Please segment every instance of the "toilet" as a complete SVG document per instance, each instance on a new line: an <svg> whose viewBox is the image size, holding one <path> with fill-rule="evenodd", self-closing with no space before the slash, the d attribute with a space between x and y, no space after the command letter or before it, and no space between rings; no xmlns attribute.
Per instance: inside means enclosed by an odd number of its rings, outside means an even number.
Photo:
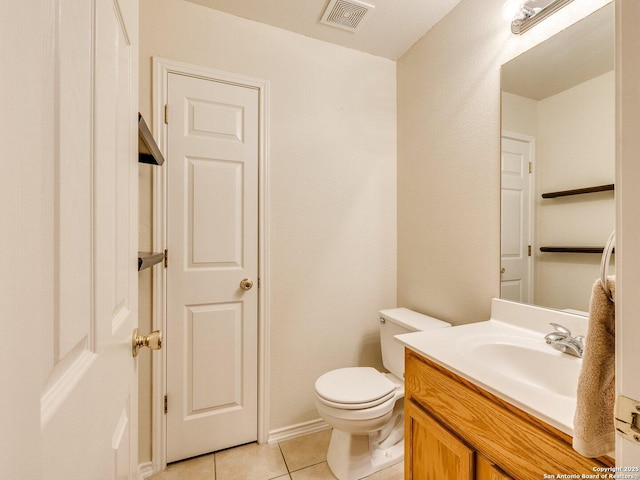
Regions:
<svg viewBox="0 0 640 480"><path fill-rule="evenodd" d="M357 480L402 461L404 454L404 418L403 409L404 387L404 346L393 336L405 333L432 330L451 326L450 324L405 308L396 308L379 311L380 335L383 364L390 373L383 373L371 367L352 367L333 370L320 376L315 383L315 397L317 410L325 422L333 428L327 455L327 462L334 475L340 480Z"/></svg>

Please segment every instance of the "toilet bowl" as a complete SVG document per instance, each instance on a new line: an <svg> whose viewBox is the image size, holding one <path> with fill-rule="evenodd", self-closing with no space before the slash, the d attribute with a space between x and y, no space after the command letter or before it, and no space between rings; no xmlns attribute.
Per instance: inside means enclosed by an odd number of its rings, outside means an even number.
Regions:
<svg viewBox="0 0 640 480"><path fill-rule="evenodd" d="M404 454L403 438L404 430L403 400L404 396L404 347L393 337L399 334L447 327L451 324L403 308L379 311L380 333L383 363L390 373L383 373L371 367L347 367L327 372L318 378L315 385L316 407L323 420L333 428L327 456L328 465L335 476L340 480L356 480L402 461Z"/></svg>

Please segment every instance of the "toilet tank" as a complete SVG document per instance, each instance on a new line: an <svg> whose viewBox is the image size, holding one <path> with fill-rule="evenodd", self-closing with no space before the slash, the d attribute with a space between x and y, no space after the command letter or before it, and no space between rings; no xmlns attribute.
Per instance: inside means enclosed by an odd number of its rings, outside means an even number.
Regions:
<svg viewBox="0 0 640 480"><path fill-rule="evenodd" d="M451 324L417 312L404 308L385 309L379 312L381 346L383 363L384 367L400 379L404 379L404 345L394 338L395 335L420 331L427 331L451 326Z"/></svg>

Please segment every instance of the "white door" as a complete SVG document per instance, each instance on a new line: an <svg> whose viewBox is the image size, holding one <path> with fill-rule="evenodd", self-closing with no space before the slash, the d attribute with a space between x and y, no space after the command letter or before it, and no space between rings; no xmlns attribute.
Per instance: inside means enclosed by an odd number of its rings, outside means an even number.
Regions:
<svg viewBox="0 0 640 480"><path fill-rule="evenodd" d="M640 2L632 0L617 0L616 5L616 105L618 120L616 127L618 139L616 151L616 263L615 268L617 285L616 292L616 393L640 401L640 378L637 367L640 363L640 270L640 229L638 209L640 202L640 163L638 157L640 150L640 96L637 89L640 84L640 58L637 53L640 46L640 32L637 28L640 18ZM626 439L620 434L616 434L616 466L629 468L621 473L636 476L640 463L640 443L631 437Z"/></svg>
<svg viewBox="0 0 640 480"><path fill-rule="evenodd" d="M167 245L169 258L167 276L167 458L169 462L257 440L258 178L258 89L171 73L168 78L167 187Z"/></svg>
<svg viewBox="0 0 640 480"><path fill-rule="evenodd" d="M137 472L137 424L136 363L131 354L131 335L137 324L137 97L137 47L130 42L137 40L137 2L67 0L60 2L58 108L59 150L54 188L54 218L57 229L54 239L54 323L50 332L50 342L43 357L48 373L42 399L42 419L43 478L129 479Z"/></svg>
<svg viewBox="0 0 640 480"><path fill-rule="evenodd" d="M502 136L501 165L501 298L520 302L529 303L532 299L530 294L531 286L531 258L529 252L530 244L531 204L531 185L530 178L531 146L529 142Z"/></svg>
<svg viewBox="0 0 640 480"><path fill-rule="evenodd" d="M137 152L137 0L103 1L65 0L28 5L19 15L4 18L7 24L26 18L34 22L8 45L28 58L43 46L48 51L37 70L46 75L24 79L10 94L19 99L26 90L38 100L38 106L27 112L19 100L3 102L4 114L14 119L15 125L8 125L11 141L22 140L21 155L3 156L0 189L18 197L17 212L29 214L13 218L1 235L14 246L3 254L23 260L20 270L0 268L3 300L21 305L7 321L28 326L30 335L9 339L28 354L28 359L17 356L1 365L3 380L9 371L9 384L1 384L3 403L11 394L23 394L18 401L24 405L8 413L21 416L2 424L2 457L0 477L10 479L131 479L137 472L137 417L136 364L131 354L131 334L137 323ZM37 384L36 389L13 388L12 379L20 378L28 385ZM24 461L25 447L29 458L20 467L13 463L13 454ZM21 118L28 118L31 124L27 133L21 130ZM38 156L26 158L33 150L32 144L42 147ZM27 261L28 246L37 262ZM19 79L20 72L5 70L7 74ZM47 13L47 22L37 23ZM21 421L25 429L15 430ZM46 85L41 91L36 82Z"/></svg>

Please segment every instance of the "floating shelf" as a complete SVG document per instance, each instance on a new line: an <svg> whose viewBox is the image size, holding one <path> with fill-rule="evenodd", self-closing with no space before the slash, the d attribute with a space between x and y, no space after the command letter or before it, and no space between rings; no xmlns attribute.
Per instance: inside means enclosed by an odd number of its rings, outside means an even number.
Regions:
<svg viewBox="0 0 640 480"><path fill-rule="evenodd" d="M559 253L595 253L602 254L604 250L604 247L563 247L547 246L545 247L540 247L540 252Z"/></svg>
<svg viewBox="0 0 640 480"><path fill-rule="evenodd" d="M138 141L139 163L143 163L162 166L165 160L146 123L140 112L138 115ZM142 252L138 252L138 271L149 268L163 261L165 257L165 253Z"/></svg>
<svg viewBox="0 0 640 480"><path fill-rule="evenodd" d="M542 198L555 198L559 197L575 195L591 193L607 191L614 191L614 183L605 185L590 187L561 191L551 192L542 194Z"/></svg>
<svg viewBox="0 0 640 480"><path fill-rule="evenodd" d="M139 112L138 133L139 133L138 140L139 163L144 163L158 166L163 165L165 160L145 121L141 114Z"/></svg>
<svg viewBox="0 0 640 480"><path fill-rule="evenodd" d="M163 261L165 257L164 253L142 252L138 252L138 271L145 270L143 269L149 268Z"/></svg>

